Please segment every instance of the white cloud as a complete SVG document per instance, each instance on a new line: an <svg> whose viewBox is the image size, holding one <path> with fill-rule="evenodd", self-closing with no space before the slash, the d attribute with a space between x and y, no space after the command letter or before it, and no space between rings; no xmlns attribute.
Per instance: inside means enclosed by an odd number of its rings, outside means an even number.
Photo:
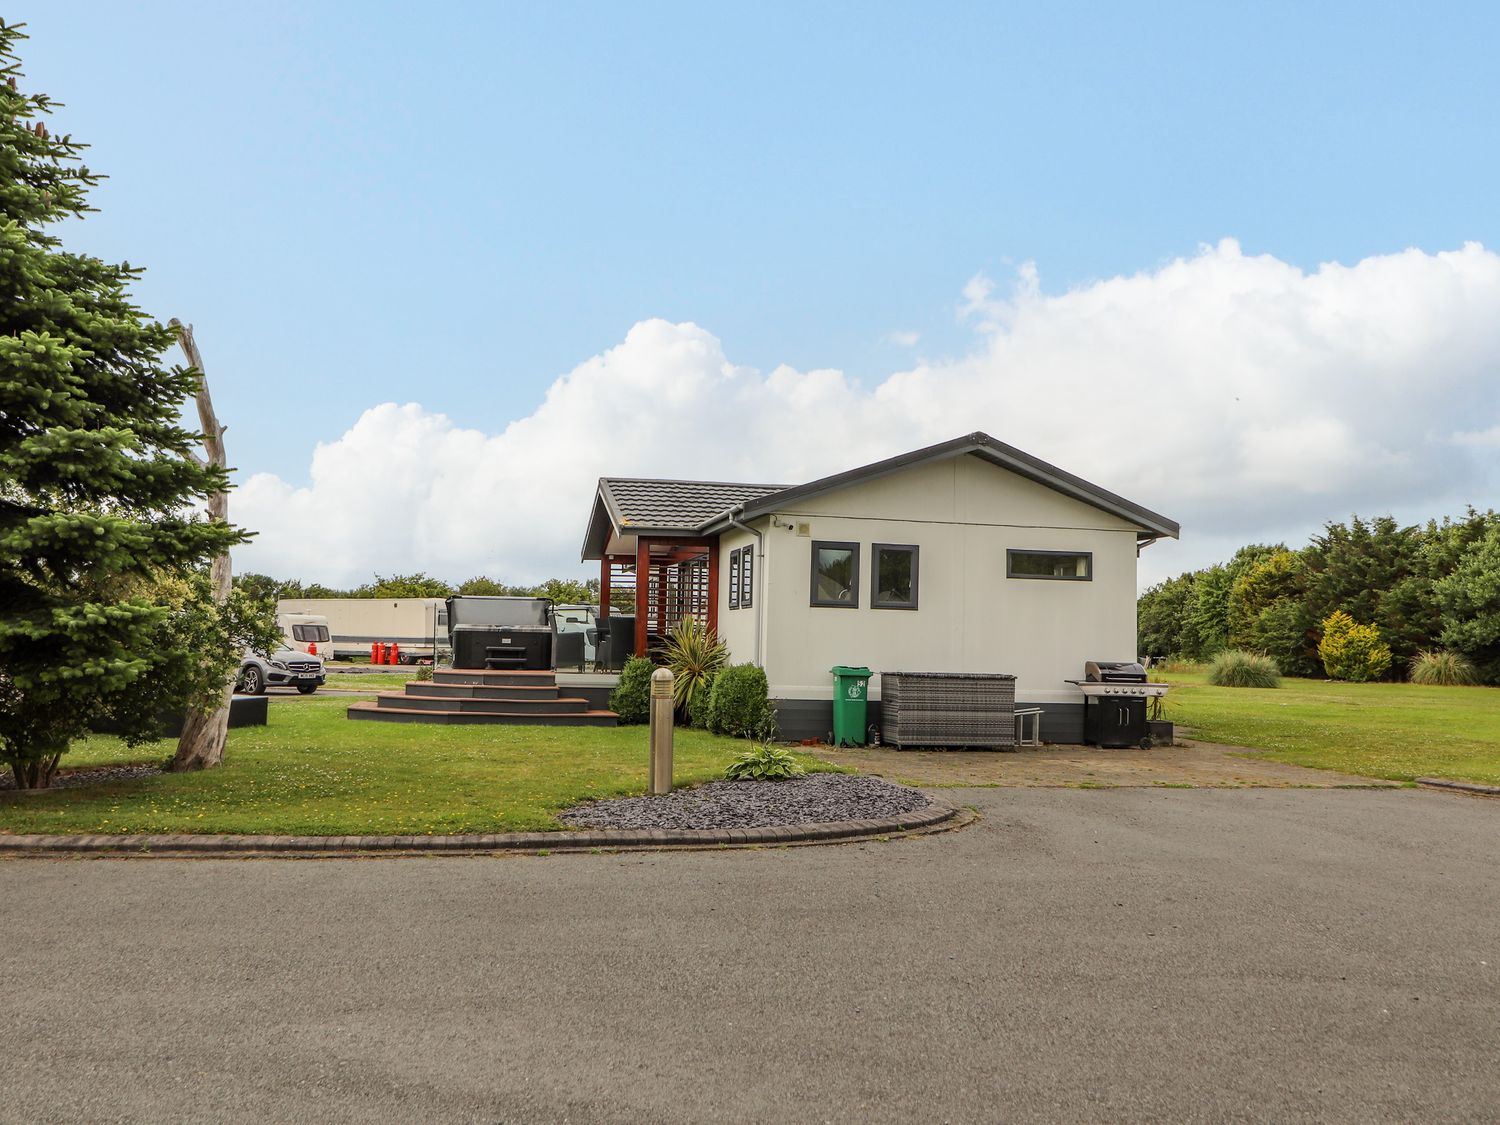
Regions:
<svg viewBox="0 0 1500 1125"><path fill-rule="evenodd" d="M976 327L973 350L957 360L925 362L866 388L835 370L762 372L731 363L715 336L697 325L644 320L620 344L557 379L536 411L497 434L483 434L413 404L372 406L348 432L316 448L305 489L263 473L246 479L232 501L234 519L262 534L237 556L237 567L336 583L419 569L457 580L479 572L517 581L579 571L578 551L596 479L601 475L684 476L792 483L979 429L1181 521L1184 542L1158 545L1142 557L1146 579L1215 560L1245 541L1302 537L1324 519L1390 511L1412 518L1485 502L1498 477L1493 436L1500 424L1500 257L1477 245L1432 255L1413 250L1305 272L1269 256L1249 257L1227 240L1158 269L1046 295L1034 267L1023 265L1007 298L982 276L966 285L961 313Z"/></svg>
<svg viewBox="0 0 1500 1125"><path fill-rule="evenodd" d="M920 333L913 331L893 331L887 337L888 342L899 347L914 347L920 340Z"/></svg>

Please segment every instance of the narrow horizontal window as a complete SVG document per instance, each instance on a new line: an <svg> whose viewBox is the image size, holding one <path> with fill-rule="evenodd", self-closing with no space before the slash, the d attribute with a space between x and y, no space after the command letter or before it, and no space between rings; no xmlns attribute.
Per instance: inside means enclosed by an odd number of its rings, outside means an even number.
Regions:
<svg viewBox="0 0 1500 1125"><path fill-rule="evenodd" d="M815 541L812 545L812 558L810 604L816 606L858 608L859 544L850 542Z"/></svg>
<svg viewBox="0 0 1500 1125"><path fill-rule="evenodd" d="M1090 581L1092 577L1092 554L1088 552L1025 550L1007 550L1007 578L1021 578L1078 581Z"/></svg>
<svg viewBox="0 0 1500 1125"><path fill-rule="evenodd" d="M871 589L871 606L877 608L916 609L918 593L918 566L919 548L914 545L876 544L872 545Z"/></svg>

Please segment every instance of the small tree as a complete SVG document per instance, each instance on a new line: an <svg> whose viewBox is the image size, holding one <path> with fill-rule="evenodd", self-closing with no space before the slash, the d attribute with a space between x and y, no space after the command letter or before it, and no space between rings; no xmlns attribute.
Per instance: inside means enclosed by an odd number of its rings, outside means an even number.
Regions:
<svg viewBox="0 0 1500 1125"><path fill-rule="evenodd" d="M462 583L457 590L457 594L465 596L505 596L511 592L509 587L497 581L484 576L475 576Z"/></svg>
<svg viewBox="0 0 1500 1125"><path fill-rule="evenodd" d="M373 584L357 592L356 596L386 599L417 598L447 598L455 592L448 583L420 572L412 575L398 575L387 577L376 575Z"/></svg>
<svg viewBox="0 0 1500 1125"><path fill-rule="evenodd" d="M22 787L47 786L70 742L103 718L124 717L130 738L157 733L142 704L153 673L176 658L159 647L175 603L162 593L165 582L186 581L211 559L247 537L229 524L183 514L228 486L224 468L199 462L190 454L196 437L178 423L181 407L197 388L196 372L162 362L175 336L168 327L145 319L127 292L139 270L63 250L51 225L87 213L86 191L98 178L78 161L83 146L67 136L52 137L42 120L55 105L46 96L18 90L20 27L0 22L0 471L0 753Z"/></svg>
<svg viewBox="0 0 1500 1125"><path fill-rule="evenodd" d="M1359 624L1344 611L1335 611L1322 622L1323 636L1317 649L1328 677L1353 682L1364 682L1380 678L1391 667L1392 657L1390 648L1380 638L1379 631L1373 626Z"/></svg>

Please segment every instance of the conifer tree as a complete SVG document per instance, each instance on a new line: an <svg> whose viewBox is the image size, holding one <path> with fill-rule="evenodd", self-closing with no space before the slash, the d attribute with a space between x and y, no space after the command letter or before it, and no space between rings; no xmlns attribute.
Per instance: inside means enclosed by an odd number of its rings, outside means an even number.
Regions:
<svg viewBox="0 0 1500 1125"><path fill-rule="evenodd" d="M66 250L53 230L58 222L87 213L87 192L98 180L81 162L82 143L50 133L45 121L57 103L19 88L21 25L0 23L0 754L22 787L47 786L67 745L101 719L114 719L133 740L154 736L153 685L164 684L175 654L162 649L167 627L208 559L245 539L244 532L190 513L208 496L227 485L225 471L190 456L197 436L180 425L180 411L197 386L196 373L163 360L174 333L143 315L128 293L139 270Z"/></svg>

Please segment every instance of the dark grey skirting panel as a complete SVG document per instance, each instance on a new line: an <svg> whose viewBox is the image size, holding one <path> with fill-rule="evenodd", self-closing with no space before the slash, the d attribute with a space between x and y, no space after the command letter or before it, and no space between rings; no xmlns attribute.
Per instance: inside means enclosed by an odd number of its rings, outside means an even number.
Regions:
<svg viewBox="0 0 1500 1125"><path fill-rule="evenodd" d="M832 731L832 700L775 700L781 740L794 742L812 738L827 739ZM1035 706L1042 706L1041 738L1047 743L1081 744L1083 740L1083 707L1081 703L1031 703L1019 698L1015 705L1017 709ZM881 726L881 703L872 700L867 706L867 725Z"/></svg>

